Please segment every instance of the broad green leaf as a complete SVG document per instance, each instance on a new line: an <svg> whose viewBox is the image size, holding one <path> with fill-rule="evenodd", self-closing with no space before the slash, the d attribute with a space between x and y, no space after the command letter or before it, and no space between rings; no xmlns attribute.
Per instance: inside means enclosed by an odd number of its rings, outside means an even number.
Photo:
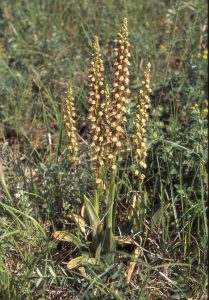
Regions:
<svg viewBox="0 0 209 300"><path fill-rule="evenodd" d="M72 242L74 245L79 246L81 242L80 241L76 236L72 234L65 231L57 231L53 233L53 237L58 240L63 241Z"/></svg>
<svg viewBox="0 0 209 300"><path fill-rule="evenodd" d="M78 266L88 264L93 265L97 265L98 263L98 262L95 258L91 258L87 256L81 256L77 257L68 262L67 267L70 270Z"/></svg>
<svg viewBox="0 0 209 300"><path fill-rule="evenodd" d="M104 238L103 247L103 251L106 253L110 253L115 251L116 246L116 242L115 237L112 232L112 228L106 228Z"/></svg>
<svg viewBox="0 0 209 300"><path fill-rule="evenodd" d="M98 215L95 210L94 207L89 199L85 196L84 197L85 203L87 210L88 215L90 224L93 230L94 234L96 234L98 224L100 223L100 219L99 219Z"/></svg>
<svg viewBox="0 0 209 300"><path fill-rule="evenodd" d="M96 234L94 236L92 243L92 252L94 256L97 260L100 260L100 257L102 249L102 245L104 234L103 228L104 226L101 222L99 225L98 223Z"/></svg>

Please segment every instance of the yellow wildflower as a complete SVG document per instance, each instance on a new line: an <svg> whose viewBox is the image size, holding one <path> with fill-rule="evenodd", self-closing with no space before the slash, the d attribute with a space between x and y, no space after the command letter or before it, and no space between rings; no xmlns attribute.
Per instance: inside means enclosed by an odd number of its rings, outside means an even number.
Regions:
<svg viewBox="0 0 209 300"><path fill-rule="evenodd" d="M198 104L196 103L190 107L192 108L190 109L194 110L198 108Z"/></svg>
<svg viewBox="0 0 209 300"><path fill-rule="evenodd" d="M16 72L15 75L17 78L21 78L22 76L20 72Z"/></svg>
<svg viewBox="0 0 209 300"><path fill-rule="evenodd" d="M206 60L208 59L208 49L206 49L201 53L200 51L197 55L198 58L202 58Z"/></svg>
<svg viewBox="0 0 209 300"><path fill-rule="evenodd" d="M203 59L207 60L208 58L208 49L207 49L203 51Z"/></svg>

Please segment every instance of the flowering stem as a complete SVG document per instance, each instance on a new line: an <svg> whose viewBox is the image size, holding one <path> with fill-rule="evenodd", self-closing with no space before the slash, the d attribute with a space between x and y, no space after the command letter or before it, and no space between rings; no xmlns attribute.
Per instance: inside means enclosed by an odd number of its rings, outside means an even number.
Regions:
<svg viewBox="0 0 209 300"><path fill-rule="evenodd" d="M110 187L107 194L107 202L106 200L107 206L107 214L105 219L106 227L104 244L104 248L103 249L105 253L109 253L113 251L115 247L115 242L113 232L114 214L114 205L116 189L116 175L117 169L115 168L111 170L110 183ZM111 165L115 167L115 163L116 157L115 156Z"/></svg>
<svg viewBox="0 0 209 300"><path fill-rule="evenodd" d="M98 186L95 190L94 195L93 204L95 211L97 214L98 216L99 210L99 200L101 192L101 190Z"/></svg>
<svg viewBox="0 0 209 300"><path fill-rule="evenodd" d="M103 188L103 175L104 171L102 167L101 170L100 169L98 179L101 180L101 183L96 183L97 185L95 189L93 201L93 205L95 210L97 214L98 215L99 215L100 199Z"/></svg>
<svg viewBox="0 0 209 300"><path fill-rule="evenodd" d="M138 180L137 186L138 186L137 190L141 195L142 189L143 181L140 177Z"/></svg>
<svg viewBox="0 0 209 300"><path fill-rule="evenodd" d="M146 218L146 196L143 192L142 186L143 188L143 179L139 178L138 181L138 190L139 196L138 210L139 227L138 229L142 232L143 232L144 228L144 222Z"/></svg>

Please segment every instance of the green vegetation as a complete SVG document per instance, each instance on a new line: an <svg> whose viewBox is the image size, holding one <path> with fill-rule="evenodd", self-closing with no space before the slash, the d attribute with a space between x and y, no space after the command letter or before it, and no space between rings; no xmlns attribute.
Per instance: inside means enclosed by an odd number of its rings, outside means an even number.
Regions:
<svg viewBox="0 0 209 300"><path fill-rule="evenodd" d="M49 0L43 1L3 0L0 5L0 198L0 299L6 300L81 299L130 299L137 300L174 299L206 299L207 283L208 214L207 199L207 118L208 114L207 41L207 1L141 1L129 0L113 1ZM134 133L135 107L136 94L139 89L147 63L151 63L151 89L149 115L147 123L147 154L145 176L143 184L143 202L132 211L139 223L138 231L132 231L126 222L130 204L137 195L137 186L134 180L131 156L120 162L120 172L116 173L117 208L115 233L120 241L113 255L102 253L99 262L91 258L91 228L84 230L84 224L77 217L83 209L84 195L89 199L93 196L95 180L88 149L88 84L89 62L93 37L98 35L105 68L105 79L110 83L113 75L113 41L124 17L128 18L130 53L129 81L128 132ZM70 160L69 143L63 116L64 101L69 80L72 84L75 107L75 114L80 163L77 170ZM57 240L55 232L67 233Z"/></svg>

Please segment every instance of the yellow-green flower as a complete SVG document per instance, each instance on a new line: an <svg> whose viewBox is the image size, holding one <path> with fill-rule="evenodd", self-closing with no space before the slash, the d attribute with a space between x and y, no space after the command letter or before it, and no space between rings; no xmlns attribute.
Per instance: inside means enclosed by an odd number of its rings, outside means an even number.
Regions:
<svg viewBox="0 0 209 300"><path fill-rule="evenodd" d="M198 104L196 103L190 107L192 108L190 109L194 110L198 108Z"/></svg>
<svg viewBox="0 0 209 300"><path fill-rule="evenodd" d="M206 60L208 59L208 49L206 49L201 53L200 51L197 55L198 58L202 58Z"/></svg>
<svg viewBox="0 0 209 300"><path fill-rule="evenodd" d="M207 49L203 51L203 59L207 60L208 58L208 49Z"/></svg>
<svg viewBox="0 0 209 300"><path fill-rule="evenodd" d="M15 75L17 78L21 78L22 76L20 72L16 72Z"/></svg>

